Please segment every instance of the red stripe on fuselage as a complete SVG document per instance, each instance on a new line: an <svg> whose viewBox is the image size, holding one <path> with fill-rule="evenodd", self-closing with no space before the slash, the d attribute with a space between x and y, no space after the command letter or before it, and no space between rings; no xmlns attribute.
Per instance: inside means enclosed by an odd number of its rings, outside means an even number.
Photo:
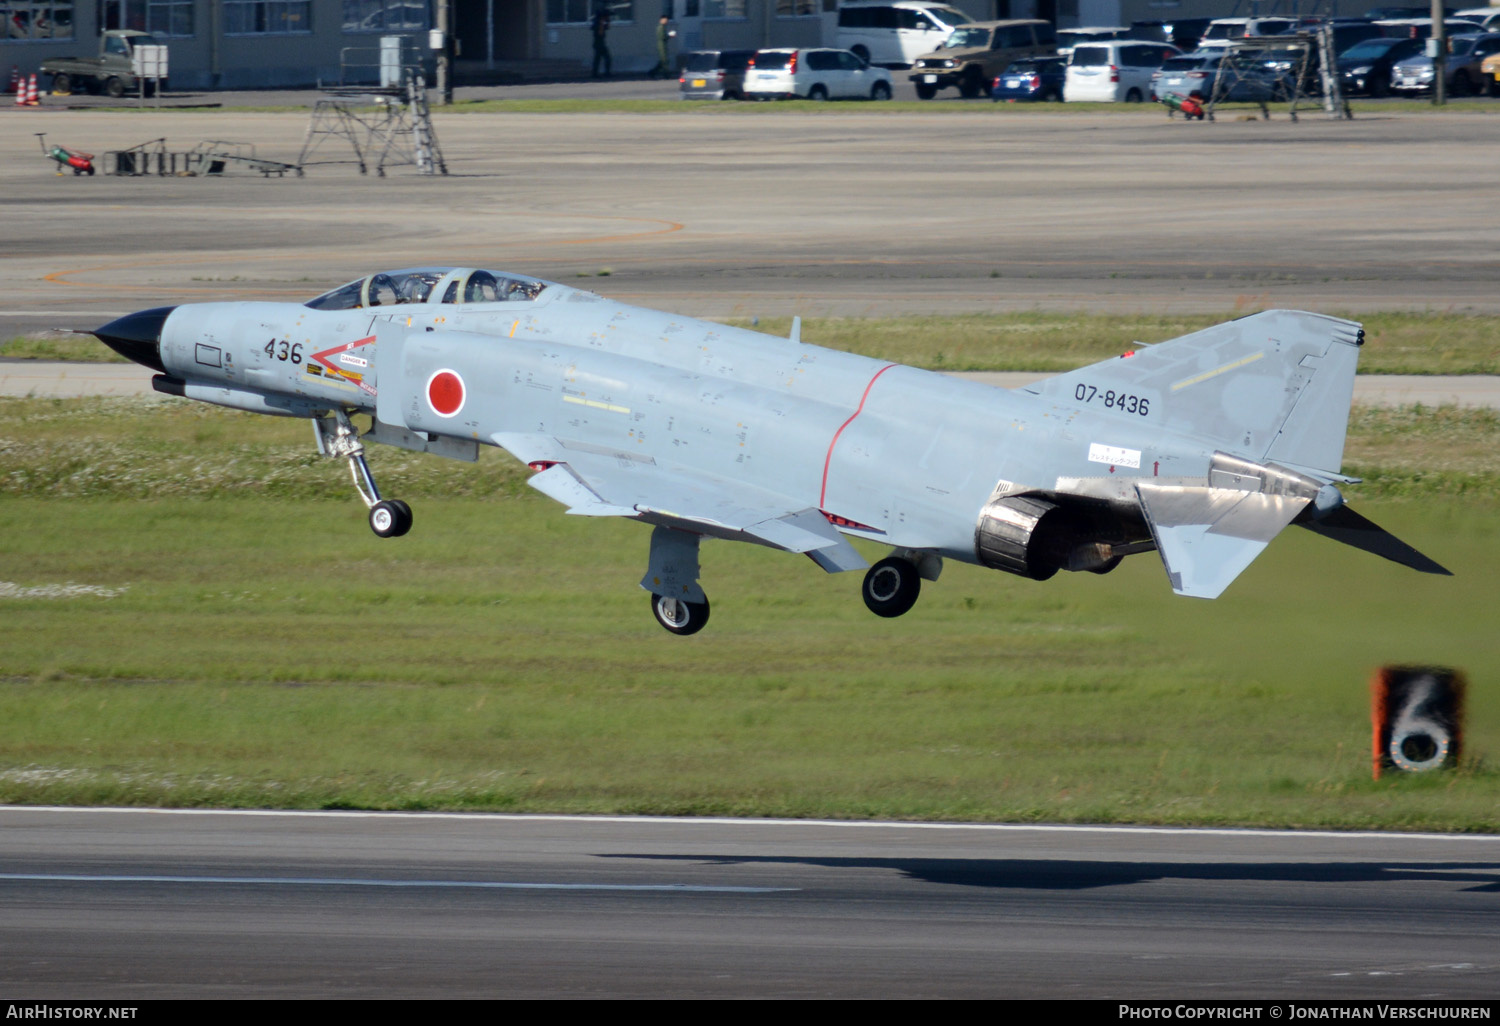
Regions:
<svg viewBox="0 0 1500 1026"><path fill-rule="evenodd" d="M861 413L875 382L888 370L898 365L894 364L888 364L875 373L868 383L856 409L834 434L829 444L825 457L819 503L820 509L826 505L826 492L828 475L833 451L842 433Z"/></svg>

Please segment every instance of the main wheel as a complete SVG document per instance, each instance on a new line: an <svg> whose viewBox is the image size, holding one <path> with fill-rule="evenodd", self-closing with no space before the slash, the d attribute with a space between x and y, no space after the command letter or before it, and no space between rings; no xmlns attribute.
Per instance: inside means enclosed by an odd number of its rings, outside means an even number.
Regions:
<svg viewBox="0 0 1500 1026"><path fill-rule="evenodd" d="M814 101L824 101L828 100L828 94L827 90L822 84L811 86L808 95L808 99Z"/></svg>
<svg viewBox="0 0 1500 1026"><path fill-rule="evenodd" d="M917 97L922 100L930 100L935 97L937 90L936 86L929 84L924 84L918 83L915 87Z"/></svg>
<svg viewBox="0 0 1500 1026"><path fill-rule="evenodd" d="M1455 75L1450 88L1450 93L1454 98L1467 96L1473 91L1467 74L1461 71Z"/></svg>
<svg viewBox="0 0 1500 1026"><path fill-rule="evenodd" d="M886 82L876 82L873 86L871 92L871 100L876 101L889 101L892 97L891 88Z"/></svg>
<svg viewBox="0 0 1500 1026"><path fill-rule="evenodd" d="M110 97L117 98L124 96L126 90L124 82L120 78L111 76L105 83L103 87L104 93Z"/></svg>
<svg viewBox="0 0 1500 1026"><path fill-rule="evenodd" d="M959 89L962 96L969 99L977 98L984 93L984 79L977 69L972 67L964 74L959 83Z"/></svg>
<svg viewBox="0 0 1500 1026"><path fill-rule="evenodd" d="M862 596L867 607L877 615L888 618L902 615L912 608L920 594L920 579L916 566L907 560L896 557L889 557L875 564L866 574L862 587Z"/></svg>
<svg viewBox="0 0 1500 1026"><path fill-rule="evenodd" d="M708 602L694 603L670 597L652 594L650 598L652 611L657 621L668 631L681 636L695 634L705 626L709 619L710 609Z"/></svg>
<svg viewBox="0 0 1500 1026"><path fill-rule="evenodd" d="M73 84L70 76L66 73L57 73L52 77L51 92L54 95L71 95Z"/></svg>
<svg viewBox="0 0 1500 1026"><path fill-rule="evenodd" d="M413 517L409 506L401 500L384 500L373 505L369 512L369 522L372 530L379 538L398 537L406 534L411 529Z"/></svg>

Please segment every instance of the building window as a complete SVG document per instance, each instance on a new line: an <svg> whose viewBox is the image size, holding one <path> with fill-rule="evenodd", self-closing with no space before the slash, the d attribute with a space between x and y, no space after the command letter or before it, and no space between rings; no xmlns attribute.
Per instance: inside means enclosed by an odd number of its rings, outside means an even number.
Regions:
<svg viewBox="0 0 1500 1026"><path fill-rule="evenodd" d="M147 31L162 37L190 37L194 35L194 0L150 0L147 6Z"/></svg>
<svg viewBox="0 0 1500 1026"><path fill-rule="evenodd" d="M310 0L224 0L225 35L299 34L310 32Z"/></svg>
<svg viewBox="0 0 1500 1026"><path fill-rule="evenodd" d="M19 3L12 0L0 0L0 37L0 41L39 39L65 39L73 37L73 2L31 2Z"/></svg>
<svg viewBox="0 0 1500 1026"><path fill-rule="evenodd" d="M432 26L433 21L427 0L343 0L343 31L348 32L368 31L385 33L424 32Z"/></svg>
<svg viewBox="0 0 1500 1026"><path fill-rule="evenodd" d="M546 9L547 25L576 24L588 24L593 20L594 14L601 6L607 8L613 23L621 24L633 22L634 0L621 0L600 4L595 0L547 0Z"/></svg>
<svg viewBox="0 0 1500 1026"><path fill-rule="evenodd" d="M746 12L746 0L704 0L703 12L705 17L710 18L733 19L743 20L747 17Z"/></svg>
<svg viewBox="0 0 1500 1026"><path fill-rule="evenodd" d="M160 37L190 37L194 35L194 0L102 0L102 29L131 29L149 32Z"/></svg>
<svg viewBox="0 0 1500 1026"><path fill-rule="evenodd" d="M784 18L813 16L819 14L820 8L819 0L776 0L776 16Z"/></svg>

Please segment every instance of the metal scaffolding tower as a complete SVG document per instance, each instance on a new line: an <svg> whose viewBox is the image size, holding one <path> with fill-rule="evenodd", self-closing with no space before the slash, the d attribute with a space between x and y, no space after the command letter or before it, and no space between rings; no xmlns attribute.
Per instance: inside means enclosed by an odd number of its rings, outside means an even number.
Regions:
<svg viewBox="0 0 1500 1026"><path fill-rule="evenodd" d="M1299 108L1319 103L1331 119L1350 119L1353 115L1342 91L1332 24L1326 21L1308 30L1291 35L1237 39L1227 46L1210 95L1204 104L1205 115L1212 121L1216 106L1224 102L1243 84L1259 106L1262 118L1270 118L1269 102L1287 102L1290 120L1297 121ZM1277 70L1270 70L1268 54L1278 55Z"/></svg>
<svg viewBox="0 0 1500 1026"><path fill-rule="evenodd" d="M387 167L414 165L422 175L449 174L431 122L424 75L407 69L404 85L382 86L343 86L327 89L316 102L298 161L299 168L314 164L357 163L362 175L373 165L378 176L384 177ZM331 139L345 139L353 151L353 158L310 160L319 147Z"/></svg>

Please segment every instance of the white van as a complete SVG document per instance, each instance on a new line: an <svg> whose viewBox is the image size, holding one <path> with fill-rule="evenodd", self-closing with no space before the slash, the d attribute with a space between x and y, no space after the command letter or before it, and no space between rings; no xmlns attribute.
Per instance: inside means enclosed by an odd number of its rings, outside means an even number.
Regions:
<svg viewBox="0 0 1500 1026"><path fill-rule="evenodd" d="M946 4L932 0L863 0L842 5L838 12L838 24L834 46L849 50L870 64L910 67L917 57L938 49L955 27L973 21L968 15Z"/></svg>
<svg viewBox="0 0 1500 1026"><path fill-rule="evenodd" d="M1077 44L1069 58L1064 87L1064 99L1068 102L1142 102L1150 96L1152 75L1169 57L1181 56L1181 51L1171 44L1133 40L1113 40Z"/></svg>
<svg viewBox="0 0 1500 1026"><path fill-rule="evenodd" d="M1246 17L1226 17L1212 20L1199 41L1199 49L1226 48L1233 42L1244 38L1277 35L1297 29L1299 25L1297 18L1281 17L1251 18Z"/></svg>

